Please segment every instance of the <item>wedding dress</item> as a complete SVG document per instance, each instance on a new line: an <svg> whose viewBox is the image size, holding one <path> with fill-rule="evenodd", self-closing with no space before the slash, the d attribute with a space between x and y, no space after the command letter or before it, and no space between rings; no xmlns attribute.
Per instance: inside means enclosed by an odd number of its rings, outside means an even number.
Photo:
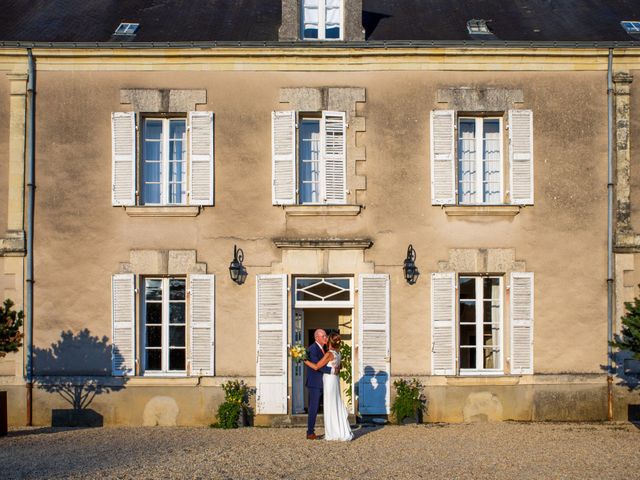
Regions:
<svg viewBox="0 0 640 480"><path fill-rule="evenodd" d="M349 424L347 409L341 397L340 386L340 380L338 375L324 374L323 378L324 418L325 440L351 441L353 437ZM334 350L329 350L333 355L333 359L326 365L337 368L340 364L341 359L340 353Z"/></svg>

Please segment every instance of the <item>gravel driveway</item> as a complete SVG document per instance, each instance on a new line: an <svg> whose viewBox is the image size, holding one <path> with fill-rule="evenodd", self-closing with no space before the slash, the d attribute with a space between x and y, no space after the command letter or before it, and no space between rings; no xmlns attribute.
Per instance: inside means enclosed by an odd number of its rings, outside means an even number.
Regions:
<svg viewBox="0 0 640 480"><path fill-rule="evenodd" d="M35 429L12 430L8 437L0 438L0 478L78 478L97 477L120 478L309 478L313 470L316 480L326 477L335 480L350 478L380 479L443 478L599 478L640 478L639 430L631 424L535 424L509 423L391 426L358 429L353 443L306 441L304 428L249 428L231 431L206 428L167 428Z"/></svg>

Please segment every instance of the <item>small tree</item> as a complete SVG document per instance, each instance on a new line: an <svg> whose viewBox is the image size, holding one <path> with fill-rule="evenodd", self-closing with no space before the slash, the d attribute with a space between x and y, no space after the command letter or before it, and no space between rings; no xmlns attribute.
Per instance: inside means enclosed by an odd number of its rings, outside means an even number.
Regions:
<svg viewBox="0 0 640 480"><path fill-rule="evenodd" d="M621 318L622 322L622 328L621 335L615 335L614 341L610 342L612 346L622 350L631 352L635 360L640 360L640 297L636 297L632 302L625 302L626 314Z"/></svg>
<svg viewBox="0 0 640 480"><path fill-rule="evenodd" d="M7 353L13 352L17 352L22 345L21 340L23 336L20 330L23 323L23 311L16 311L12 309L14 302L7 298L0 308L0 358L4 357Z"/></svg>

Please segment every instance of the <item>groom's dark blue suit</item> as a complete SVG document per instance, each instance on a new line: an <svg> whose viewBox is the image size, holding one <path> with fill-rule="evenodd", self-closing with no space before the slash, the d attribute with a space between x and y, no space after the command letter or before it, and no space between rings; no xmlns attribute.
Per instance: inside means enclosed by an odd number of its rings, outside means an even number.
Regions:
<svg viewBox="0 0 640 480"><path fill-rule="evenodd" d="M306 386L308 390L309 405L308 412L308 424L307 435L314 434L316 419L319 407L320 399L323 389L323 373L331 374L331 368L326 366L317 371L307 366L307 371ZM308 359L313 363L317 363L324 357L324 352L315 341L308 349Z"/></svg>

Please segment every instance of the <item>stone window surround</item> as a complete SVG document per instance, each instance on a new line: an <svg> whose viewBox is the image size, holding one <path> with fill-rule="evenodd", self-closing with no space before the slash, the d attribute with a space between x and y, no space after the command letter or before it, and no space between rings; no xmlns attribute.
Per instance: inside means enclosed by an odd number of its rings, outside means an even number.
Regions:
<svg viewBox="0 0 640 480"><path fill-rule="evenodd" d="M301 41L301 10L302 0L282 0L282 16L281 25L279 29L279 41ZM362 23L362 0L344 0L343 24L342 41L365 41L365 33ZM322 40L303 40L306 42L325 42ZM337 40L326 40L329 42Z"/></svg>
<svg viewBox="0 0 640 480"><path fill-rule="evenodd" d="M516 260L516 255L515 248L479 248L477 249L449 249L449 259L438 261L438 272L452 272L468 274L503 274L507 276L512 272L526 272L526 264L524 261Z"/></svg>
<svg viewBox="0 0 640 480"><path fill-rule="evenodd" d="M196 250L168 250L160 249L156 250L146 249L131 249L129 256L129 262L121 263L117 273L132 273L136 275L174 275L207 274L207 264L197 262L197 257Z"/></svg>

